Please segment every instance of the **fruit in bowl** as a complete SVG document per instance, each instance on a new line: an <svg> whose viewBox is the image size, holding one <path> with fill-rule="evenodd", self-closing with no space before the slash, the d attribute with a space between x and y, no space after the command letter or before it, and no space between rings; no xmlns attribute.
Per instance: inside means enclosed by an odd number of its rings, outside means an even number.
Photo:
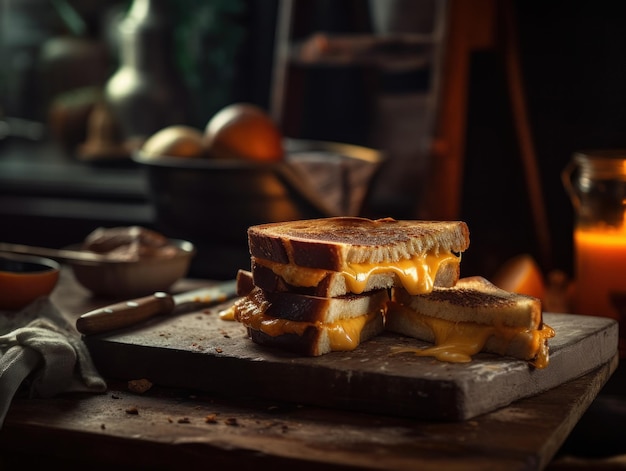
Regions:
<svg viewBox="0 0 626 471"><path fill-rule="evenodd" d="M235 160L259 163L273 163L283 160L285 152L282 133L270 117L262 108L250 103L238 102L224 107L211 117L203 131L187 125L172 125L158 131L147 139L143 144L140 151L144 158L159 157L172 157L205 158L220 160Z"/></svg>
<svg viewBox="0 0 626 471"><path fill-rule="evenodd" d="M223 108L212 117L207 124L204 132L206 146L209 156L222 159L244 159L265 162L272 162L282 160L284 154L282 134L276 125L265 111L254 105L247 103L235 103Z"/></svg>
<svg viewBox="0 0 626 471"><path fill-rule="evenodd" d="M192 158L203 157L205 153L204 142L204 137L202 131L190 126L182 125L173 125L164 128L158 131L147 139L142 147L142 152L147 156L151 156L155 157L160 156L191 157Z"/></svg>

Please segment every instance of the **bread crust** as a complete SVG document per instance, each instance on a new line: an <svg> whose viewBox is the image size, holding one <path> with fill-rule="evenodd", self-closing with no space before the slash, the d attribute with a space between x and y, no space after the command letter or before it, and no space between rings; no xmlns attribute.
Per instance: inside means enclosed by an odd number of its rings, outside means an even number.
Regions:
<svg viewBox="0 0 626 471"><path fill-rule="evenodd" d="M430 221L398 220L387 218L375 220L356 217L335 217L327 218L264 224L249 227L248 232L249 253L254 257L285 264L290 263L303 267L318 268L334 271L341 271L346 264L393 262L434 251L461 253L469 247L469 229L463 221Z"/></svg>

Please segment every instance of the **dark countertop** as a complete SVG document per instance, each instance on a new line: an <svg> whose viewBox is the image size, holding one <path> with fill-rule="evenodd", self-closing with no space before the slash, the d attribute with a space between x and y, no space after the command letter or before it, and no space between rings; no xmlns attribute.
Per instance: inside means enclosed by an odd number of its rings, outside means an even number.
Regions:
<svg viewBox="0 0 626 471"><path fill-rule="evenodd" d="M536 470L559 465L552 458L559 457L562 444L606 383L615 364L604 366L577 379L490 413L462 422L435 422L326 409L317 407L220 396L192 390L155 386L144 394L130 392L126 383L109 377L107 394L67 394L43 400L20 396L13 401L0 435L0 467L40 461L48 466L87 466L91 469L176 469L189 466L234 467L238 469L257 469L270 466L274 469L317 469L322 466L326 469L501 469ZM69 319L106 302L93 298L75 283L70 272L65 271L52 299ZM192 288L191 280L183 280L181 288ZM618 430L610 429L617 438Z"/></svg>

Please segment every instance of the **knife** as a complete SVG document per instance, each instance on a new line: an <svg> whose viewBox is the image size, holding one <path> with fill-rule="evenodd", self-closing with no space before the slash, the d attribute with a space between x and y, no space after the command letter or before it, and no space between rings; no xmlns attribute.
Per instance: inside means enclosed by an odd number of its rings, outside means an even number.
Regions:
<svg viewBox="0 0 626 471"><path fill-rule="evenodd" d="M236 296L236 280L230 280L207 287L172 295L165 292L156 292L151 295L117 303L90 311L80 316L76 322L76 327L79 332L86 335L104 332L125 327L131 326L158 315L169 314L175 312L189 312L195 309L200 309L223 302Z"/></svg>

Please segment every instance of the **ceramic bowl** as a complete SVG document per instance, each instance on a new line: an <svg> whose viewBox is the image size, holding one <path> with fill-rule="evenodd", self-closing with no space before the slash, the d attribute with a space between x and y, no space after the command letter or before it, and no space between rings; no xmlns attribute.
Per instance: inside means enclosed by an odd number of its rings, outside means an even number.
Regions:
<svg viewBox="0 0 626 471"><path fill-rule="evenodd" d="M51 259L36 256L6 253L0 253L0 310L19 310L26 306L37 298L49 295L55 287L59 279L60 267L59 263Z"/></svg>
<svg viewBox="0 0 626 471"><path fill-rule="evenodd" d="M78 283L95 295L110 298L122 298L137 297L151 294L157 291L166 291L176 282L187 275L190 264L196 252L196 248L191 242L175 239L170 239L170 243L178 248L177 254L172 257L141 258L137 261L116 261L97 263L91 263L74 261L69 264ZM67 248L74 249L80 249L79 245Z"/></svg>

